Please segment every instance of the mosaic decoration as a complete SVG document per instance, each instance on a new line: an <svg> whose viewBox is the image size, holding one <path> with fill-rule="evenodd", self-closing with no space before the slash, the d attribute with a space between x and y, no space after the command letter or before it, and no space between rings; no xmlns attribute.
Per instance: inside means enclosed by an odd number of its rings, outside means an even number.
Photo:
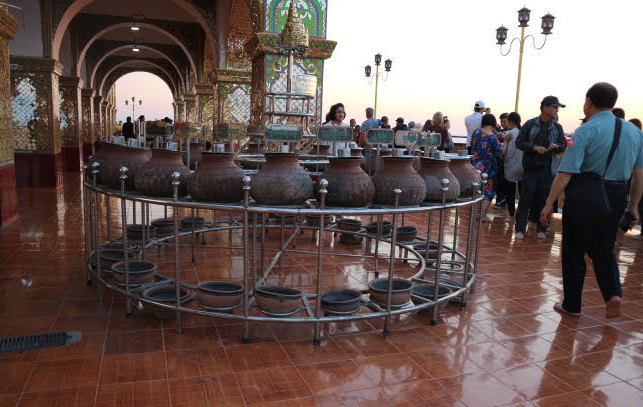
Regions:
<svg viewBox="0 0 643 407"><path fill-rule="evenodd" d="M226 53L227 57L227 68L234 69L250 69L251 65L251 60L245 52L244 47L245 42L251 38L254 32L252 26L250 11L246 0L233 0L230 12L230 19Z"/></svg>
<svg viewBox="0 0 643 407"><path fill-rule="evenodd" d="M293 66L293 78L297 78L297 75L306 74L314 75L318 78L316 98L310 102L312 107L311 111L316 113L318 118L322 118L321 114L322 102L322 89L324 61L321 59L315 59L307 58L303 59L295 58ZM287 66L288 62L286 57L275 55L266 55L266 92L272 92L285 93L287 90ZM291 102L291 111L296 112L300 112L304 111L304 102L300 100ZM275 111L286 111L286 101L278 98L275 102ZM266 106L268 106L268 98L266 98Z"/></svg>
<svg viewBox="0 0 643 407"><path fill-rule="evenodd" d="M248 124L250 120L250 107L251 85L246 83L220 82L218 85L219 102L221 107L219 113L219 118L218 122L229 123L244 123Z"/></svg>
<svg viewBox="0 0 643 407"><path fill-rule="evenodd" d="M0 38L0 168L10 165L14 163L14 147L12 139L12 123L11 118L12 108L10 96L10 89L9 84L10 80L9 55L8 39L3 34ZM2 12L3 15L9 13Z"/></svg>
<svg viewBox="0 0 643 407"><path fill-rule="evenodd" d="M101 106L102 96L94 96L93 101L94 127L93 125L94 135L94 140L102 140L101 134L103 119L101 116ZM134 120L134 118L131 119Z"/></svg>
<svg viewBox="0 0 643 407"><path fill-rule="evenodd" d="M81 117L79 117L79 87L72 85L61 85L59 94L60 96L60 130L61 144L64 146L78 146L80 142L80 123Z"/></svg>
<svg viewBox="0 0 643 407"><path fill-rule="evenodd" d="M292 0L298 2L297 8L305 27L308 31L310 36L326 38L326 18L327 2L323 0ZM267 0L265 7L265 13L266 31L271 32L280 33L286 23L291 0Z"/></svg>
<svg viewBox="0 0 643 407"><path fill-rule="evenodd" d="M93 89L82 89L81 105L82 123L82 135L83 143L88 144L92 143L94 141L93 118Z"/></svg>
<svg viewBox="0 0 643 407"><path fill-rule="evenodd" d="M184 93L184 97L186 113L187 121L192 123L197 122L197 112L196 99L195 95L185 94Z"/></svg>
<svg viewBox="0 0 643 407"><path fill-rule="evenodd" d="M59 125L59 96L58 79L63 67L56 61L43 58L11 57L11 83L12 121L14 141L14 151L21 152L37 151L42 152L60 152Z"/></svg>
<svg viewBox="0 0 643 407"><path fill-rule="evenodd" d="M199 99L198 103L200 112L199 116L202 123L205 125L213 126L214 120L214 96L211 94L198 94Z"/></svg>
<svg viewBox="0 0 643 407"><path fill-rule="evenodd" d="M182 122L180 121L185 121L184 110L185 112L184 106L184 102L182 101L177 101L177 116L176 121Z"/></svg>

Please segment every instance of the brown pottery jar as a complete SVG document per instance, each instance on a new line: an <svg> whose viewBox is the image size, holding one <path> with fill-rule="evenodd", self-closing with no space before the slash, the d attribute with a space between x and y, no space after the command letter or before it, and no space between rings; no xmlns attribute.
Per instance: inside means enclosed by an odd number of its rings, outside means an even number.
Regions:
<svg viewBox="0 0 643 407"><path fill-rule="evenodd" d="M202 153L205 152L205 143L199 142L190 142L190 159L189 168L193 170L198 166L200 166L202 162ZM187 151L183 153L183 161L187 166Z"/></svg>
<svg viewBox="0 0 643 407"><path fill-rule="evenodd" d="M298 163L299 154L293 153L265 153L266 163L255 175L252 181L250 193L252 197L258 204L271 205L296 205L304 202L313 194L313 182L309 175Z"/></svg>
<svg viewBox="0 0 643 407"><path fill-rule="evenodd" d="M398 188L402 191L399 197L399 205L404 206L417 205L426 199L426 186L423 179L413 168L413 163L414 157L410 156L403 156L399 157L382 157L384 165L372 178L375 188L375 203L387 205L395 205L395 195L394 190Z"/></svg>
<svg viewBox="0 0 643 407"><path fill-rule="evenodd" d="M449 157L450 161L449 168L459 182L460 190L460 197L467 198L472 197L474 189L472 183L476 182L480 185L481 179L476 170L471 163L470 159L465 156L461 157Z"/></svg>
<svg viewBox="0 0 643 407"><path fill-rule="evenodd" d="M99 169L99 173L105 185L113 189L121 189L120 172L120 168L124 166L128 168L125 184L125 190L134 190L134 178L139 169L149 160L149 149L145 148L133 147L114 145L110 150L110 159L105 162Z"/></svg>
<svg viewBox="0 0 643 407"><path fill-rule="evenodd" d="M197 201L220 202L240 202L243 198L243 180L244 174L243 170L234 163L234 153L223 153L203 152L203 161L192 175L189 182L188 191L192 198Z"/></svg>
<svg viewBox="0 0 643 407"><path fill-rule="evenodd" d="M371 151L370 156L366 159L362 161L361 166L367 173L371 174L375 174L381 168L383 164L382 157L391 156L393 151L389 150L380 150L380 155L378 160L376 148L373 148Z"/></svg>
<svg viewBox="0 0 643 407"><path fill-rule="evenodd" d="M421 167L418 172L423 179L426 185L427 191L425 200L429 202L435 202L442 203L441 180L448 179L449 183L445 198L447 202L451 202L457 199L460 194L460 186L458 181L454 174L449 169L450 160L441 160L428 157L421 157Z"/></svg>
<svg viewBox="0 0 643 407"><path fill-rule="evenodd" d="M174 171L180 173L178 193L180 197L187 194L187 187L190 176L190 172L187 167L183 164L180 152L158 149L152 149L152 158L141 167L134 178L135 188L144 195L163 197L173 197L172 175Z"/></svg>
<svg viewBox="0 0 643 407"><path fill-rule="evenodd" d="M108 166L108 162L113 161L115 158L116 145L112 143L104 142L96 142L96 152L91 156L90 161L90 168L88 169L90 178L91 179L92 172L91 163L95 162L99 164L97 177L97 181L99 184L106 185L107 178L103 175L103 167Z"/></svg>
<svg viewBox="0 0 643 407"><path fill-rule="evenodd" d="M372 202L375 194L375 188L372 180L360 167L361 157L351 157L335 157L329 158L330 166L318 179L326 179L328 182L327 192L325 203L330 206L354 207L365 206ZM315 193L318 200L320 199L318 182L315 187Z"/></svg>

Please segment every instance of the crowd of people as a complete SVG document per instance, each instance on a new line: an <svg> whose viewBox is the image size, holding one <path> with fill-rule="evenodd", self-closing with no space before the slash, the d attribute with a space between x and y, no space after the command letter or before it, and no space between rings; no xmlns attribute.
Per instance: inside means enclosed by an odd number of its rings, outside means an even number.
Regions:
<svg viewBox="0 0 643 407"><path fill-rule="evenodd" d="M559 110L565 107L556 96L546 96L541 101L539 115L524 122L518 112L501 113L498 121L483 101L475 101L473 113L464 119L467 131L466 146L473 166L488 175L481 216L483 222L492 222L487 213L494 198L496 210L506 207L510 218L514 218L515 240L523 240L529 223L531 229L536 229L538 239L546 239L553 212L558 212L558 198L565 191L562 224L562 256L564 299L553 307L557 312L579 317L581 310L581 296L586 269L585 254L591 257L599 286L606 304L606 318L620 317L621 288L618 268L613 251L619 228L625 231L635 226L643 212L641 197L643 190L643 136L641 120L633 118L626 122L624 109L615 107L618 96L617 88L602 81L590 87L586 94L581 125L568 137L559 122ZM359 126L354 119L345 124L346 112L342 103L331 106L324 125L352 126L356 140L362 147L366 131L375 128L391 128L388 117L375 118L373 108L366 108L366 120ZM397 118L393 130L426 131L442 135L439 150L449 152L454 146L448 117L441 112L437 112L423 124L412 122L405 124L402 117ZM591 184L599 193L593 195L586 192ZM594 207L602 209L601 215L588 209ZM516 190L520 196L516 207ZM643 230L636 238L643 239Z"/></svg>

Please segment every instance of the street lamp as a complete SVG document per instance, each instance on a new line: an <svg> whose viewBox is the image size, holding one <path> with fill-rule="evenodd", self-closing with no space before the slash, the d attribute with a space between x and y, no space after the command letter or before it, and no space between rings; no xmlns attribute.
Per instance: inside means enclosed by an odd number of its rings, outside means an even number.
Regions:
<svg viewBox="0 0 643 407"><path fill-rule="evenodd" d="M132 119L134 120L135 117L136 99L135 97L131 97L132 113ZM138 102L139 107L143 106L142 105L142 99L139 99ZM125 100L126 107L127 106L129 105L129 100Z"/></svg>
<svg viewBox="0 0 643 407"><path fill-rule="evenodd" d="M378 84L380 76L379 67L381 64L382 59L382 55L378 53L375 57L376 72L374 76L375 78L375 93L374 112L374 116L377 117L377 108L378 88ZM388 74L391 70L392 64L392 60L388 59L385 62L385 74L381 74L383 81L386 81L388 77ZM372 77L371 77L372 67L368 64L365 68L365 74L366 78L370 78L367 83L372 84Z"/></svg>
<svg viewBox="0 0 643 407"><path fill-rule="evenodd" d="M514 41L519 41L519 60L516 91L515 106L514 111L518 111L522 64L522 60L525 40L530 37L532 38L533 45L536 50L540 50L545 46L546 40L548 35L552 34L551 30L553 29L555 17L548 13L541 18L541 26L542 30L541 34L545 36L543 43L540 47L536 46L535 37L530 34L526 36L524 35L525 29L528 25L530 18L530 10L524 7L518 11L519 26L521 29L521 34L520 38L513 38L510 44L509 50L505 53L502 52L502 45L506 44L508 30L506 27L502 26L496 29L496 34L497 44L500 45L500 51L502 56L508 55L511 51Z"/></svg>

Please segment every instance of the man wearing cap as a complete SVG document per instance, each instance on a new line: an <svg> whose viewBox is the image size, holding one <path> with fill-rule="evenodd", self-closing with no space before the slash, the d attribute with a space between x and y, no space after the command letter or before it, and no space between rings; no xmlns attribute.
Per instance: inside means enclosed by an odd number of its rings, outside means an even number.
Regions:
<svg viewBox="0 0 643 407"><path fill-rule="evenodd" d="M540 116L528 120L522 127L516 141L516 147L523 151L523 183L518 207L515 217L515 238L519 240L524 239L530 209L535 214L540 213L545 204L553 180L553 176L557 171L557 165L556 154L564 151L566 144L563 128L556 120L559 108L564 107L555 96L547 96L541 102L540 108L541 112ZM539 219L537 224L538 238L542 239L546 238L545 232L546 228Z"/></svg>
<svg viewBox="0 0 643 407"><path fill-rule="evenodd" d="M567 186L575 173L594 173L601 176L610 207L610 215L588 218L582 217L565 203L562 222L562 267L564 298L562 302L554 305L554 311L579 317L581 310L581 297L586 270L585 253L591 258L597 281L606 305L606 318L619 317L622 293L618 266L613 251L618 228L622 217L624 227L633 227L639 216L638 207L643 189L643 134L634 125L616 117L611 111L618 97L617 89L611 84L603 82L592 85L587 92L583 109L588 121L576 130L573 144L569 146L564 156L541 215L541 222L546 225L552 217L554 201ZM629 178L631 182L629 203L627 199ZM629 220L623 216L624 211L630 214ZM612 161L607 161L612 150Z"/></svg>
<svg viewBox="0 0 643 407"><path fill-rule="evenodd" d="M466 117L465 118L465 125L467 132L466 146L468 154L472 154L471 147L471 141L472 135L475 131L481 127L482 115L485 109L485 103L482 101L476 101L474 105L474 113Z"/></svg>

